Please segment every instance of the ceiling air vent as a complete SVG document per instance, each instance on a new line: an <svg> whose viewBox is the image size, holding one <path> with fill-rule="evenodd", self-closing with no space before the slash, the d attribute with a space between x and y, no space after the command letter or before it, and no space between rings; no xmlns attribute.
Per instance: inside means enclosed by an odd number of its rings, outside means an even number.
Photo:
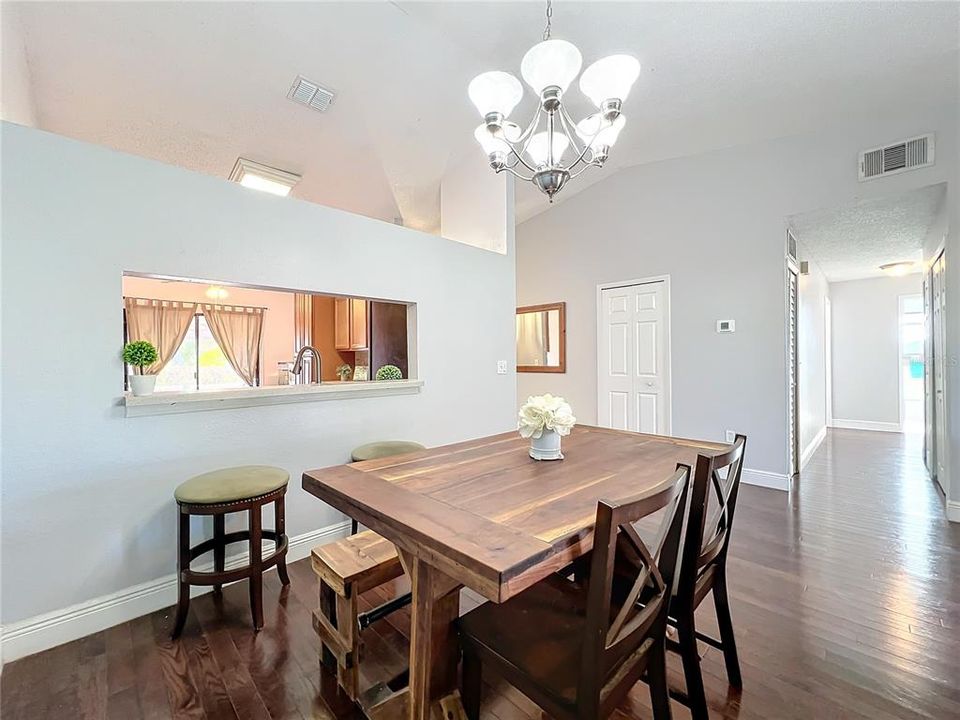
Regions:
<svg viewBox="0 0 960 720"><path fill-rule="evenodd" d="M288 93L287 97L293 101L311 108L320 112L324 111L329 107L333 100L334 96L333 92L303 77L298 75L295 80Z"/></svg>
<svg viewBox="0 0 960 720"><path fill-rule="evenodd" d="M865 181L927 166L933 165L935 160L934 145L934 136L932 133L897 142L886 146L867 150L860 153L859 162L859 181Z"/></svg>

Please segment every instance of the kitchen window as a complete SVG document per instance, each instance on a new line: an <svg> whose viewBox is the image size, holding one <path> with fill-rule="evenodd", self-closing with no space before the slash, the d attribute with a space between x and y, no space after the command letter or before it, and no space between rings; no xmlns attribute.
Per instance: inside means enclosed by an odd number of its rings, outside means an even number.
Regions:
<svg viewBox="0 0 960 720"><path fill-rule="evenodd" d="M220 390L246 388L247 385L230 364L219 345L213 337L202 313L197 313L194 317L192 324L179 348L169 362L157 376L156 391L179 391ZM124 369L128 375L132 370L128 367Z"/></svg>

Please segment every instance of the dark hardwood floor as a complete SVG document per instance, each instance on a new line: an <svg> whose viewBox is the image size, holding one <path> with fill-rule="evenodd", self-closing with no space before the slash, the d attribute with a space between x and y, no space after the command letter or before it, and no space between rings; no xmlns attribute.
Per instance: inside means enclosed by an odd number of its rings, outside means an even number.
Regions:
<svg viewBox="0 0 960 720"><path fill-rule="evenodd" d="M732 608L744 678L742 696L728 691L720 652L706 649L703 665L711 713L726 718L960 718L960 527L946 523L941 501L923 469L918 441L895 434L832 430L790 494L743 486L735 520L729 566ZM0 714L4 720L51 718L217 718L288 719L360 717L338 701L318 672L318 645L309 616L316 603L316 583L307 560L290 566L292 585L283 592L274 571L266 575L264 597L266 628L256 636L251 631L245 582L226 588L221 602L208 595L194 600L181 642L169 641L173 607L7 665L2 674ZM366 683L393 675L404 667L408 614L405 610L375 624L367 634ZM483 711L489 720L540 718L540 711L514 689L488 678ZM651 717L646 686L638 685L615 715L616 719ZM697 615L704 630L716 633L710 602ZM671 681L682 687L677 658L671 658ZM364 600L375 603L393 590L371 592ZM463 607L475 606L475 597L465 593ZM689 716L673 703L676 717Z"/></svg>

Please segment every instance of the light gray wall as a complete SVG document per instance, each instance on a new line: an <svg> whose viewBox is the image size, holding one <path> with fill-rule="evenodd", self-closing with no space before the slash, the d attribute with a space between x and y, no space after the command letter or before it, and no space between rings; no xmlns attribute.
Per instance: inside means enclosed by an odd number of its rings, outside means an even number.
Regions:
<svg viewBox="0 0 960 720"><path fill-rule="evenodd" d="M808 274L799 276L798 343L799 434L801 457L805 457L812 448L813 443L826 426L827 420L826 336L825 310L826 300L829 296L829 286L825 276L816 262L808 258L801 244L798 250L799 259L808 261Z"/></svg>
<svg viewBox="0 0 960 720"><path fill-rule="evenodd" d="M849 421L900 425L899 377L900 367L899 344L899 299L900 295L919 294L922 290L922 277L920 273L901 277L885 277L830 283L832 309L832 369L833 415L836 422Z"/></svg>
<svg viewBox="0 0 960 720"><path fill-rule="evenodd" d="M517 232L518 305L566 300L568 312L568 372L563 375L519 375L518 395L549 391L568 397L579 419L589 423L596 420L596 284L669 273L672 283L673 433L680 435L719 439L725 429L741 430L749 436L747 466L780 474L787 471L784 270L786 217L796 213L911 189L955 178L957 162L957 109L955 95L899 115L892 113L881 118L851 118L849 127L624 169L603 180L520 225ZM859 150L931 130L937 133L937 165L867 183L857 181L857 155ZM715 332L716 319L735 318L737 333L723 336Z"/></svg>
<svg viewBox="0 0 960 720"><path fill-rule="evenodd" d="M234 464L271 464L287 468L292 476L287 505L287 530L291 537L341 521L341 514L300 490L300 474L306 469L346 462L352 447L376 439L410 438L432 446L514 428L516 377L496 374L497 359L514 360L515 266L511 236L505 256L310 203L255 192L225 181L6 123L2 125L3 218L2 309L2 621L7 624L173 573L176 548L174 486L194 474ZM122 391L121 274L124 270L417 302L420 375L426 383L420 395L311 403L127 419L117 404Z"/></svg>

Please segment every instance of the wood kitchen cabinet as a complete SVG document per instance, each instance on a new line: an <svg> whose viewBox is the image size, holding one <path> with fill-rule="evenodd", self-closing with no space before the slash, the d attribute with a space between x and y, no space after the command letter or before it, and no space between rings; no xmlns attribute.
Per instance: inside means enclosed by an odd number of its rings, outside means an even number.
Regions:
<svg viewBox="0 0 960 720"><path fill-rule="evenodd" d="M335 344L337 350L364 350L369 347L368 334L368 301L357 298L335 298Z"/></svg>

